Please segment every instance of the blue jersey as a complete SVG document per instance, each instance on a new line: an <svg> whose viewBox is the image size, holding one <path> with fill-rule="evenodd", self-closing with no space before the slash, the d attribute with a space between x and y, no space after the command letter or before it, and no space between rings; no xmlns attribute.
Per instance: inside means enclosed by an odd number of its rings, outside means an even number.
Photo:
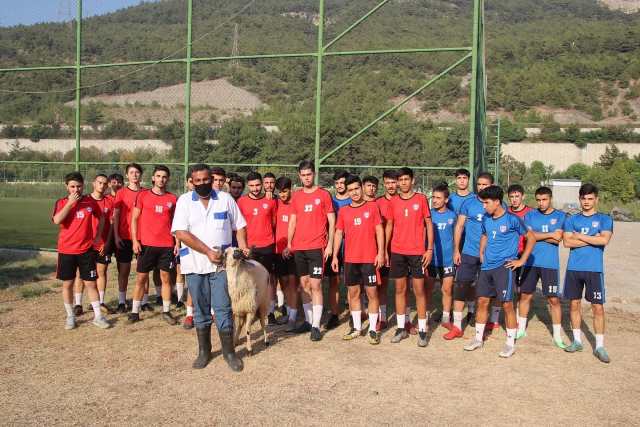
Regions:
<svg viewBox="0 0 640 427"><path fill-rule="evenodd" d="M557 210L553 210L550 214L545 214L536 209L528 212L524 218L525 225L527 229L537 233L552 233L563 228L566 216L564 212ZM530 256L525 265L545 268L559 270L559 245L543 241L537 241Z"/></svg>
<svg viewBox="0 0 640 427"><path fill-rule="evenodd" d="M495 218L489 215L485 215L482 224L482 234L487 235L487 243L485 248L483 262L481 265L481 270L489 270L503 266L507 261L517 259L518 257L518 245L520 236L527 234L527 230L522 220L509 212L505 212L502 216Z"/></svg>
<svg viewBox="0 0 640 427"><path fill-rule="evenodd" d="M461 196L454 192L449 197L447 205L448 208L458 214L460 213L460 210L464 202L465 201L477 195L473 192L463 196Z"/></svg>
<svg viewBox="0 0 640 427"><path fill-rule="evenodd" d="M351 198L349 197L345 199L337 199L334 194L332 197L332 201L333 207L336 217L337 218L338 213L340 208L341 208L350 204L351 204Z"/></svg>
<svg viewBox="0 0 640 427"><path fill-rule="evenodd" d="M432 265L436 267L452 267L453 265L454 231L456 220L456 215L452 210L446 209L445 212L440 212L436 209L431 208L431 215L434 232L434 247Z"/></svg>
<svg viewBox="0 0 640 427"><path fill-rule="evenodd" d="M483 219L486 214L483 204L476 196L465 200L458 214L466 217L464 232L464 239L462 253L470 256L479 257L479 244L482 233L482 223Z"/></svg>
<svg viewBox="0 0 640 427"><path fill-rule="evenodd" d="M579 233L590 236L595 236L604 231L613 232L613 222L610 216L602 213L596 213L590 216L586 216L580 213L575 215L570 216L565 220L564 227L565 232ZM603 272L603 258L604 246L587 245L579 248L571 248L568 261L567 270L577 271L598 272Z"/></svg>

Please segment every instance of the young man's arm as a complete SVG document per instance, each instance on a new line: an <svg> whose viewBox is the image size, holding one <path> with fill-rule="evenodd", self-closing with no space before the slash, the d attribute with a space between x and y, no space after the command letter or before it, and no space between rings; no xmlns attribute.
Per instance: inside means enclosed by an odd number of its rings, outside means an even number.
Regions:
<svg viewBox="0 0 640 427"><path fill-rule="evenodd" d="M392 236L394 223L392 218L388 218L386 223L385 230L385 240L386 244L385 249L385 256L387 264L389 264L390 254L390 244Z"/></svg>
<svg viewBox="0 0 640 427"><path fill-rule="evenodd" d="M339 265L338 254L340 250L340 247L342 243L343 235L343 230L339 229L336 229L333 241L333 250L332 254L333 254L331 266L334 272L339 272Z"/></svg>
<svg viewBox="0 0 640 427"><path fill-rule="evenodd" d="M453 256L454 264L460 265L461 261L460 248L462 241L462 235L464 230L466 219L465 215L459 214L456 222L454 234L454 241Z"/></svg>
<svg viewBox="0 0 640 427"><path fill-rule="evenodd" d="M432 219L429 217L425 218L425 223L427 238L428 246L425 252L422 257L422 264L423 270L427 268L431 261L433 256L434 234Z"/></svg>
<svg viewBox="0 0 640 427"><path fill-rule="evenodd" d="M579 240L574 235L578 233L564 231L566 232L563 232L563 243L564 247L569 248L578 248L583 247L588 245L587 243Z"/></svg>
<svg viewBox="0 0 640 427"><path fill-rule="evenodd" d="M121 211L120 213L120 208L114 208L113 221L113 230L115 243L117 248L121 248L122 246L122 240L119 234L119 227L120 217Z"/></svg>
<svg viewBox="0 0 640 427"><path fill-rule="evenodd" d="M102 242L101 246L99 244L102 240L102 234L104 226L104 215L100 215L97 230L96 235L93 242L93 246L95 247L99 247L98 251L101 256L104 255L106 242Z"/></svg>
<svg viewBox="0 0 640 427"><path fill-rule="evenodd" d="M525 264L533 249L536 243L536 239L532 231L528 230L525 236L526 238L526 244L524 249L519 259L515 260L511 260L506 263L505 262L505 266L513 270L520 267Z"/></svg>
<svg viewBox="0 0 640 427"><path fill-rule="evenodd" d="M295 234L297 215L292 213L289 217L287 236L287 246L283 254L287 257L292 253L292 241Z"/></svg>
<svg viewBox="0 0 640 427"><path fill-rule="evenodd" d="M140 216L141 210L139 207L136 206L133 208L130 228L133 252L137 255L141 253L141 245L137 238L138 234L138 220Z"/></svg>
<svg viewBox="0 0 640 427"><path fill-rule="evenodd" d="M328 225L328 243L323 255L324 262L332 255L333 251L333 247L332 243L334 239L336 219L335 213L331 212L327 213Z"/></svg>
<svg viewBox="0 0 640 427"><path fill-rule="evenodd" d="M484 254L488 239L486 234L482 234L481 237L479 244L479 259L481 263L484 262Z"/></svg>
<svg viewBox="0 0 640 427"><path fill-rule="evenodd" d="M66 218L71 210L77 203L80 198L76 193L74 193L68 196L68 202L57 212L52 216L52 220L54 224L58 225L62 223Z"/></svg>
<svg viewBox="0 0 640 427"><path fill-rule="evenodd" d="M606 246L609 242L612 235L612 231L600 231L599 235L593 236L585 235L577 233L574 235L574 239L578 240L589 245L598 246Z"/></svg>
<svg viewBox="0 0 640 427"><path fill-rule="evenodd" d="M562 241L562 237L563 233L561 229L558 229L557 231L544 233L540 232L533 232L536 241L544 241L548 243L554 244L558 244Z"/></svg>
<svg viewBox="0 0 640 427"><path fill-rule="evenodd" d="M384 266L386 262L385 245L385 230L382 224L378 224L376 227L376 239L378 252L377 253L377 257L375 263L376 268L380 268Z"/></svg>

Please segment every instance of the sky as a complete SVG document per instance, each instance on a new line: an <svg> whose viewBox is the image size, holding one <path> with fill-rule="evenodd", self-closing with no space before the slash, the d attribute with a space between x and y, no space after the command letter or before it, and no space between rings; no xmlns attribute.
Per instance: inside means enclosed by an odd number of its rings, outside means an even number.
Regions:
<svg viewBox="0 0 640 427"><path fill-rule="evenodd" d="M67 21L75 18L77 0L0 0L0 27L12 26L22 24L27 25L44 22L54 22ZM83 17L105 14L125 7L139 4L143 0L83 0Z"/></svg>

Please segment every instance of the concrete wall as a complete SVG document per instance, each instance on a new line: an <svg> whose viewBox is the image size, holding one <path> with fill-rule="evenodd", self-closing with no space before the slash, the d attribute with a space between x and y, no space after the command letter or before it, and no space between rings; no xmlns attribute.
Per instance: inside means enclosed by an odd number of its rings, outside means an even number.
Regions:
<svg viewBox="0 0 640 427"><path fill-rule="evenodd" d="M81 142L81 147L96 147L105 153L117 150L128 150L132 151L138 148L142 148L165 152L171 150L171 145L166 143L161 140L119 140L113 139L107 140L95 139L83 139ZM20 147L36 151L49 153L57 151L64 153L75 149L75 139L43 139L37 142L33 142L28 139L0 139L0 152L5 153L9 153L15 146L17 142Z"/></svg>
<svg viewBox="0 0 640 427"><path fill-rule="evenodd" d="M587 144L584 148L580 148L572 143L543 143L521 142L512 142L501 146L502 155L509 155L529 166L533 161L538 160L547 165L553 165L556 171L566 170L571 164L580 163L591 165L599 161L600 156L604 153L608 144ZM640 154L640 144L636 143L621 143L616 145L622 152L627 152L630 157Z"/></svg>

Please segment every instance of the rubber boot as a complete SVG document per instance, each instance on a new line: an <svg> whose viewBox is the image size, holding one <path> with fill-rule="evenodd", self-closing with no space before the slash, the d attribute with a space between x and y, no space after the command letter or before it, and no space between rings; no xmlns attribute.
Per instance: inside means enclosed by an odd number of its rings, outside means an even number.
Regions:
<svg viewBox="0 0 640 427"><path fill-rule="evenodd" d="M243 370L243 363L241 359L237 357L235 351L235 347L233 341L233 330L227 330L225 331L219 331L219 333L222 349L223 356L225 360L231 369L236 372L239 372Z"/></svg>
<svg viewBox="0 0 640 427"><path fill-rule="evenodd" d="M196 328L196 332L198 341L199 350L197 359L193 363L192 367L195 369L201 369L205 368L211 359L211 325L200 328Z"/></svg>

